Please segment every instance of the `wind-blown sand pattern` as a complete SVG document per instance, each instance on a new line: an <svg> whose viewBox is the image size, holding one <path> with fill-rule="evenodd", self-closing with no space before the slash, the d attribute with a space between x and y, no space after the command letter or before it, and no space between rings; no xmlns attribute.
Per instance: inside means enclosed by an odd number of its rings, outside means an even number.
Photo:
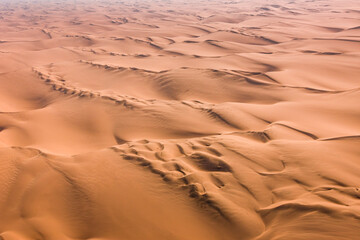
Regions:
<svg viewBox="0 0 360 240"><path fill-rule="evenodd" d="M360 239L360 6L358 0L295 0L226 1L222 0L124 1L8 1L0 1L0 240L146 240L259 240Z"/></svg>

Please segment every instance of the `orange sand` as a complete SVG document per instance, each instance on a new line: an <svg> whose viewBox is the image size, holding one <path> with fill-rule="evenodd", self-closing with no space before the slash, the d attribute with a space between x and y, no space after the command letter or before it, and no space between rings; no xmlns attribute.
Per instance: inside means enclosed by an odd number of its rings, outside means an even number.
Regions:
<svg viewBox="0 0 360 240"><path fill-rule="evenodd" d="M244 240L301 240L360 239L360 6L357 0L281 0L229 1L225 0L91 1L15 1L5 0L0 2L0 240L7 240Z"/></svg>

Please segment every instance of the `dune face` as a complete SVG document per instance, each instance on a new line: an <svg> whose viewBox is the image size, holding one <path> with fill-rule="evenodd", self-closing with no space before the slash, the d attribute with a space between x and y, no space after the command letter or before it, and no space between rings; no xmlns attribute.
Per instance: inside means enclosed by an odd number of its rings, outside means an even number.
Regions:
<svg viewBox="0 0 360 240"><path fill-rule="evenodd" d="M283 0L227 1L223 0L117 1L106 0L100 1L12 1L0 1L0 239L5 240L136 240L141 239L176 240L259 240L360 239L360 7L357 0L342 0L297 1Z"/></svg>

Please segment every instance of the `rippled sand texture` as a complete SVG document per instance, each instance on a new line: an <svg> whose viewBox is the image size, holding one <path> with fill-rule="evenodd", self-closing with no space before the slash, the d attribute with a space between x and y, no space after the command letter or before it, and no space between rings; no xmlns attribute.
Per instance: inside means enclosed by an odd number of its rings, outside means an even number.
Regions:
<svg viewBox="0 0 360 240"><path fill-rule="evenodd" d="M299 240L360 239L360 7L357 0L324 0L190 1L109 1L63 1L59 0L22 2L5 0L0 3L0 239L5 240L252 240Z"/></svg>

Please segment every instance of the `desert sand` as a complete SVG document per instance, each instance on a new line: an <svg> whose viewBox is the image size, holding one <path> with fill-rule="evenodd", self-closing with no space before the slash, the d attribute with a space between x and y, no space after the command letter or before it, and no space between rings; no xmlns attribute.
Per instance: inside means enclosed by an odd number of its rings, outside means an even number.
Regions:
<svg viewBox="0 0 360 240"><path fill-rule="evenodd" d="M0 240L267 240L360 240L360 6L358 0L243 0L239 1L219 0L124 0L78 1L54 0L1 0L0 5Z"/></svg>

